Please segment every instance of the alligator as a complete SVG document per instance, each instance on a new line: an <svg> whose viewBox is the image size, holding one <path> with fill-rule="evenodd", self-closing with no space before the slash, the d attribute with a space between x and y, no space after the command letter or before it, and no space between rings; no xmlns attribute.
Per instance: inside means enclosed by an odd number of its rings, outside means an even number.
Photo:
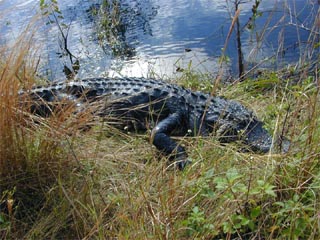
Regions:
<svg viewBox="0 0 320 240"><path fill-rule="evenodd" d="M47 86L38 86L29 90L21 91L19 95L26 94L32 99L30 110L35 114L46 117L54 112L55 103L65 100L72 101L79 111L83 111L87 103L99 102L103 103L97 114L102 117L115 116L119 123L117 126L128 131L151 131L151 141L158 150L168 156L181 171L190 161L184 147L178 144L171 136L207 136L213 133L221 143L240 141L255 152L268 153L272 146L272 137L264 127L262 122L248 109L237 101L225 99L224 97L213 96L197 91L193 91L174 84L152 79L122 77L124 78L91 78L73 81L52 83Z"/></svg>

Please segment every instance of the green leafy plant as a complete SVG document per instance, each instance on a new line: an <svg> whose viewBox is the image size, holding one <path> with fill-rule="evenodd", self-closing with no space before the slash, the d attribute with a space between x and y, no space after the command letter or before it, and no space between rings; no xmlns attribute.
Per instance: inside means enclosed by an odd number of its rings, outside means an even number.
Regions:
<svg viewBox="0 0 320 240"><path fill-rule="evenodd" d="M184 222L183 220L183 224L187 226L188 230L187 231L187 235L190 236L194 235L198 235L204 232L209 231L213 229L213 225L207 222L209 221L206 220L205 214L204 212L200 210L198 206L194 206L188 217Z"/></svg>

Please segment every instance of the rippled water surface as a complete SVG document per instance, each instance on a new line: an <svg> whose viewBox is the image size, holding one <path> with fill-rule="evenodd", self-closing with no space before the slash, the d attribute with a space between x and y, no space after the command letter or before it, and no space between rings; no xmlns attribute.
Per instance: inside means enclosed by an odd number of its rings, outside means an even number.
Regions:
<svg viewBox="0 0 320 240"><path fill-rule="evenodd" d="M99 25L101 18L93 14L93 9L99 9L102 1L94 0L58 0L59 6L63 19L59 19L60 26L66 25L62 30L67 37L67 47L72 55L71 61L69 55L64 55L63 46L65 46L61 32L56 22L47 25L48 18L40 14L39 0L0 0L0 43L10 46L33 19L37 16L36 29L34 40L38 50L42 74L48 75L50 79L61 79L65 78L64 68L72 69L72 63L78 62L80 67L77 74L79 78L92 76L111 75L170 77L175 76L185 69L216 74L218 70L218 61L225 43L231 23L232 8L225 3L228 1L212 0L121 0L119 6L122 24L121 32L114 35L116 41L99 38L101 31ZM274 57L273 61L269 61L269 68L296 61L307 51L303 43L307 42L314 19L319 7L317 0L266 0L261 2L258 9L261 14L255 22L251 22L253 1L240 5L240 19L243 51L247 66L253 65L266 58ZM226 54L229 60L224 68L227 75L237 75L237 52L235 36L233 33L228 42ZM253 30L248 28L251 23L255 24ZM261 35L264 41L256 41Z"/></svg>

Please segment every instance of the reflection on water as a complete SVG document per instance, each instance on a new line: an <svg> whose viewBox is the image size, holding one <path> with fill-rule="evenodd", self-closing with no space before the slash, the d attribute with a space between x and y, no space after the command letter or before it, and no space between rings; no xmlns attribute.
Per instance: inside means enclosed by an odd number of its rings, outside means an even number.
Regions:
<svg viewBox="0 0 320 240"><path fill-rule="evenodd" d="M226 6L227 1L213 0L123 0L119 1L119 9L114 9L109 5L109 12L120 11L121 15L117 23L112 23L114 27L108 30L101 28L101 15L94 14L92 9L101 10L101 0L58 0L59 6L63 17L60 21L66 25L65 32L67 36L67 47L74 57L80 64L80 68L77 74L78 78L103 75L111 75L169 77L177 75L184 69L217 74L219 67L219 59L231 22L232 6ZM303 43L307 42L310 33L307 29L312 26L318 7L317 0L269 0L260 2L259 10L262 15L258 17L254 23L254 31L249 31L245 26L252 14L253 1L240 5L241 13L240 17L243 51L247 66L255 64L269 57L273 57L272 62L276 67L287 62L295 61L308 50ZM63 71L65 67L72 69L70 58L63 53L63 47L65 43L57 24L45 24L48 18L41 16L36 35L36 41L41 59L42 73L52 79L61 79L65 78ZM0 0L0 44L9 44L13 42L35 15L40 13L38 0ZM226 55L230 60L224 67L226 75L237 73L237 51L235 37L232 33L226 51ZM106 18L105 23L110 24Z"/></svg>

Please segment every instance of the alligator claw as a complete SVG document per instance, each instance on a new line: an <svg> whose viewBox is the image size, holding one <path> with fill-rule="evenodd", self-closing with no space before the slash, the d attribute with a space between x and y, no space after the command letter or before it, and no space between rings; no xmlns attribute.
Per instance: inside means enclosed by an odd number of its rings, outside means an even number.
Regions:
<svg viewBox="0 0 320 240"><path fill-rule="evenodd" d="M177 160L175 161L175 165L177 166L180 171L181 169L181 171L185 169L186 166L192 163L193 162L189 159L180 159L182 160Z"/></svg>

